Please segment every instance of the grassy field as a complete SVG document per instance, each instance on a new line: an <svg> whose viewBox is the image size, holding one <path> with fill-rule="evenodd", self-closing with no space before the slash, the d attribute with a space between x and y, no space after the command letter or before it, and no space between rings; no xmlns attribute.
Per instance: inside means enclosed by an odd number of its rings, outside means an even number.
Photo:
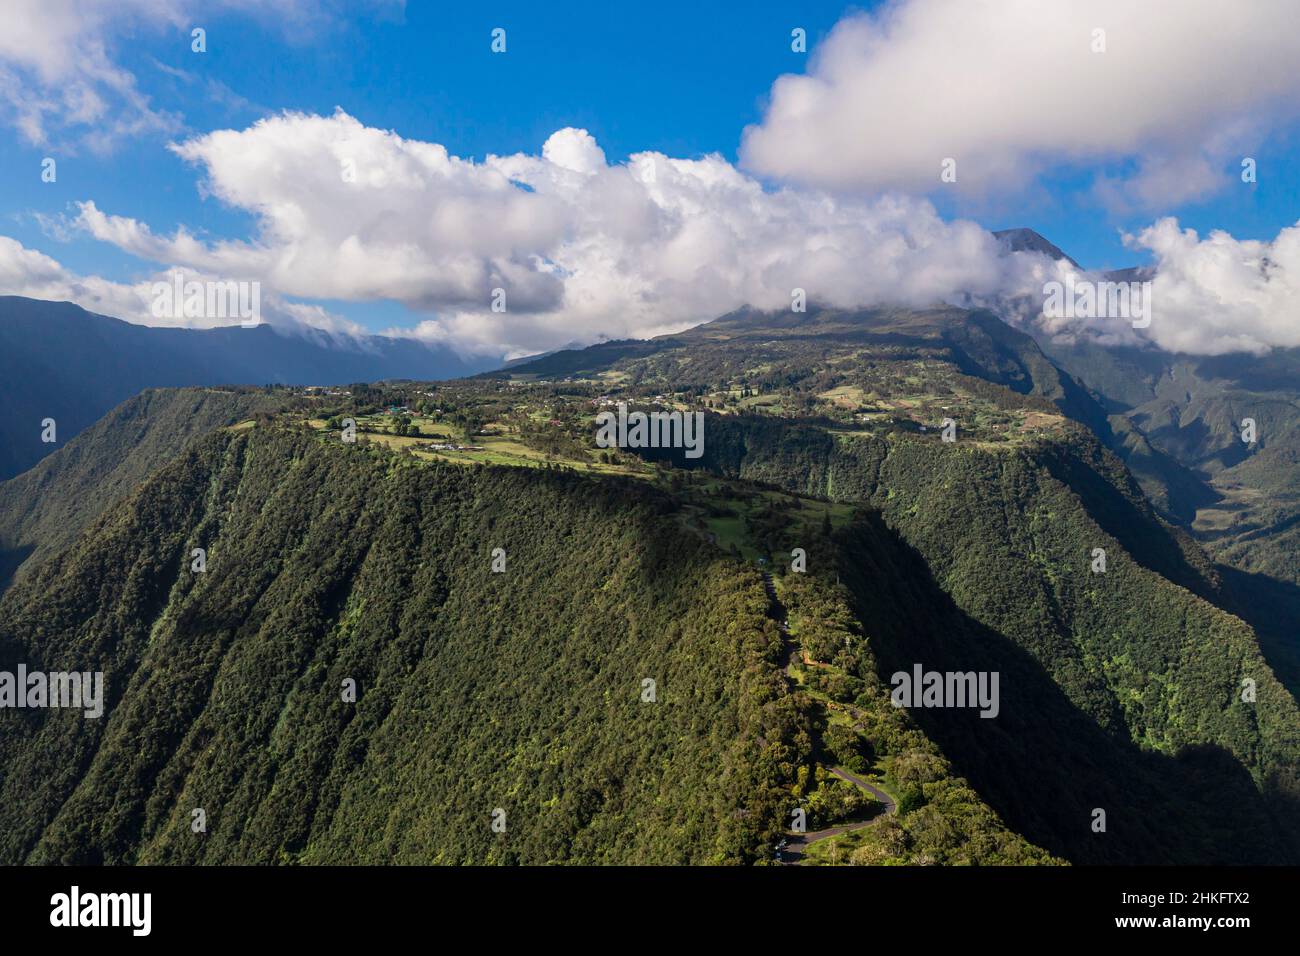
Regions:
<svg viewBox="0 0 1300 956"><path fill-rule="evenodd" d="M499 430L496 434L478 435L468 439L447 423L415 415L411 416L411 423L419 427L420 435L399 435L391 433L395 421L385 414L357 417L357 441L363 443L370 442L397 450L408 449L423 460L438 459L460 464L492 464L522 467L538 467L548 464L563 465L594 474L618 474L644 477L654 473L654 469L648 465L624 465L601 462L592 454L590 458L582 459L550 455L530 447L519 440L513 429L503 423L493 423L490 427ZM430 449L429 445L434 443L472 445L482 450ZM312 429L324 432L327 423L321 419L308 419L303 423ZM533 410L529 416L538 422L549 420L546 412Z"/></svg>
<svg viewBox="0 0 1300 956"><path fill-rule="evenodd" d="M625 476L651 481L671 491L682 503L679 519L685 527L751 563L766 557L777 563L789 559L788 549L769 554L755 537L765 518L770 524L772 512L779 512L783 523L782 538L792 547L822 531L828 515L832 528L844 527L852 518L853 505L822 502L762 488L704 473L660 468L627 454L615 462L601 461L601 450L591 446L584 454L574 446L567 454L551 454L526 444L509 415L485 425L483 434L466 437L461 430L447 422L415 414L408 416L420 435L395 435L398 422L392 415L376 414L357 416L357 441L404 451L423 461L439 460L462 465L497 465L534 468L558 466L597 476ZM516 410L538 425L548 422L553 415L549 410L522 406ZM329 430L325 418L308 418L301 423L323 435ZM477 446L473 450L431 449L433 443ZM579 420L588 421L592 415L580 415Z"/></svg>
<svg viewBox="0 0 1300 956"><path fill-rule="evenodd" d="M821 393L817 397L822 400L829 402L841 408L851 409L859 407L866 402L866 396L864 391L861 387L853 385L843 385Z"/></svg>

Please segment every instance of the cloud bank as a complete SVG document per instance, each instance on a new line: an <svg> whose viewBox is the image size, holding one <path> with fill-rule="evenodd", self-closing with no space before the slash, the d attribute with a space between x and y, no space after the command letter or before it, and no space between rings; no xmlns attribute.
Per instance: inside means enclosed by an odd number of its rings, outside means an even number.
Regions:
<svg viewBox="0 0 1300 956"><path fill-rule="evenodd" d="M743 134L741 165L760 174L832 190L904 190L926 193L939 188L942 160L957 160L957 189L1018 190L1048 164L1123 162L1128 173L1097 179L1098 198L1141 208L1161 208L1211 192L1231 181L1224 169L1240 160L1272 123L1294 119L1300 106L1300 6L1288 0L1225 4L1217 0L1091 0L1087 4L1030 0L910 0L842 20L814 54L807 75L785 75L775 82L763 120Z"/></svg>
<svg viewBox="0 0 1300 956"><path fill-rule="evenodd" d="M178 144L174 151L203 171L203 188L219 200L256 217L256 234L243 241L206 242L183 229L161 236L142 223L82 202L76 223L94 236L143 259L262 282L286 296L357 301L392 299L433 316L418 329L422 335L515 354L601 338L651 335L690 326L746 304L765 309L789 308L794 289L836 307L878 301L927 306L960 291L981 295L1024 285L1033 256L1005 256L991 235L972 222L942 220L925 200L893 195L870 199L836 198L815 190L769 189L716 155L689 161L647 151L612 166L588 131L566 127L549 137L538 155L490 156L480 163L450 155L444 147L372 128L340 111L331 116L282 113L241 131L222 130ZM505 312L492 311L496 289L504 290Z"/></svg>
<svg viewBox="0 0 1300 956"><path fill-rule="evenodd" d="M1282 230L1272 241L1239 240L1219 230L1202 238L1192 229L1181 229L1174 218L1165 218L1126 240L1132 247L1148 249L1154 255L1156 272L1152 285L1153 320L1149 332L1150 339L1165 350L1214 355L1242 351L1259 354L1275 346L1300 348L1300 316L1295 308L1300 292L1300 223Z"/></svg>
<svg viewBox="0 0 1300 956"><path fill-rule="evenodd" d="M161 233L123 210L103 210L88 197L65 222L38 217L56 239L75 227L148 263L147 273L124 283L74 274L49 257L9 240L0 241L0 290L63 299L146 324L168 324L149 313L149 288L178 268L200 278L260 282L270 322L359 332L318 303L397 301L425 318L413 334L477 353L513 356L579 342L671 332L743 306L788 309L795 289L827 305L989 303L1047 333L1207 354L1300 345L1288 307L1300 278L1297 225L1269 241L1239 240L1219 231L1200 237L1166 217L1126 239L1155 258L1151 327L1138 331L1120 320L1043 317L1043 282L1061 278L1068 266L1029 252L1010 254L975 222L943 220L924 196L937 188L943 158L956 158L959 188L1015 189L1048 164L1087 163L1096 175L1093 197L1105 205L1166 209L1234 180L1224 172L1261 131L1295 118L1300 102L1300 7L1286 0L1263 0L1225 10L1208 0L1047 4L1022 0L900 0L876 14L846 17L814 53L807 75L779 78L762 122L744 132L739 167L716 155L686 160L648 151L613 164L586 129L561 128L532 152L470 160L348 116L281 112L244 129L224 129L184 139L169 148L197 170L204 194L253 218L248 236L215 239L179 226ZM107 40L128 23L184 33L194 15L191 0L15 1L0 11L0 111L38 143L55 130L83 129L93 145L144 129L174 127L136 92L133 75L111 62ZM300 0L274 14L291 22L320 3ZM254 10L255 0L225 0L224 7Z"/></svg>
<svg viewBox="0 0 1300 956"><path fill-rule="evenodd" d="M1155 257L1151 325L1140 332L1122 320L1042 317L1043 283L1062 279L1073 267L1032 252L1009 252L978 224L943 220L926 200L897 194L862 199L796 187L770 188L715 155L689 161L647 151L612 165L589 132L571 127L554 132L537 154L492 155L480 162L453 156L444 147L373 128L340 111L328 117L289 112L240 131L222 130L174 145L177 154L200 169L205 192L255 218L254 234L244 239L209 241L181 227L164 236L138 220L105 212L83 201L70 225L158 267L146 281L125 285L70 275L53 260L11 242L0 287L48 297L42 289L135 321L164 325L147 313L150 284L178 267L193 275L262 283L272 324L361 331L323 308L295 300L397 301L428 317L414 329L392 329L476 354L515 356L571 344L674 332L744 306L788 310L795 289L826 306L985 304L1053 336L1088 336L1106 344L1152 343L1171 350L1208 354L1300 345L1300 331L1289 310L1300 272L1300 227L1285 230L1272 242L1240 241L1218 231L1203 239L1165 218L1126 240Z"/></svg>

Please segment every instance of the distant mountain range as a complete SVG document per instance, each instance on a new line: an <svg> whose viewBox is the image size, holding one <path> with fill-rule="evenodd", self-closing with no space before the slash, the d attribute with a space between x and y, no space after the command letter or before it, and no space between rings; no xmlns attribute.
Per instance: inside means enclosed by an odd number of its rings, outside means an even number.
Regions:
<svg viewBox="0 0 1300 956"><path fill-rule="evenodd" d="M1066 374L1082 382L1107 415L1112 447L1119 451L1156 507L1169 519L1190 526L1214 556L1294 585L1300 584L1300 349L1275 349L1260 357L1243 352L1215 357L1170 353L1154 347L1108 347L1085 341L1063 344L1031 328L1044 353ZM996 234L1013 250L1035 250L1078 265L1074 260L1032 229L1015 229ZM1110 279L1143 279L1155 274L1149 266L1106 272ZM1249 418L1256 426L1255 442L1242 441L1243 423Z"/></svg>
<svg viewBox="0 0 1300 956"><path fill-rule="evenodd" d="M428 345L418 340L373 336L344 343L324 333L281 334L264 324L254 328L228 327L206 330L145 327L87 311L73 304L0 295L0 378L5 384L6 414L0 418L0 480L21 473L126 399L147 388L203 385L330 384L391 379L441 379L467 375L497 366L500 362L464 359L452 350ZM42 442L42 420L55 419L57 442Z"/></svg>
<svg viewBox="0 0 1300 956"><path fill-rule="evenodd" d="M0 671L36 661L51 671L102 668L106 690L102 721L25 709L0 736L0 862L59 863L739 863L775 860L795 802L816 831L870 810L846 769L891 798L832 858L822 839L805 848L810 861L884 863L1292 863L1300 859L1300 720L1296 636L1267 622L1296 620L1296 588L1225 553L1217 565L1182 523L1159 515L1121 459L1163 454L1170 470L1216 494L1210 476L1228 471L1261 495L1275 445L1231 452L1214 437L1228 369L1204 362L1190 403L1153 379L1119 404L1060 368L1032 338L986 311L945 308L738 312L676 335L570 350L436 387L413 383L322 396L260 389L156 389L126 403L26 474L0 485L0 558L17 573L0 599ZM707 423L702 458L686 461L671 449L603 450L593 444L593 415L607 398L697 408ZM1000 713L988 721L960 706L890 706L889 681L916 668L1000 674ZM1288 529L1263 524L1244 556L1267 555ZM485 448L446 451L427 436L480 434ZM205 840L192 839L190 813L221 808ZM1132 413L1166 399L1187 426ZM365 423L354 445L329 424L345 414ZM509 837L499 840L486 823L495 806L510 814ZM398 430L394 405L418 419L420 438ZM499 575L488 562L497 546L510 562ZM1243 391L1237 400L1261 409L1262 393ZM958 427L952 443L938 435L945 417ZM649 677L662 706L639 697Z"/></svg>
<svg viewBox="0 0 1300 956"><path fill-rule="evenodd" d="M1062 345L1034 328L1014 329L988 311L940 310L870 310L871 334L901 343L943 340L961 370L1020 392L1042 395L1092 430L1124 460L1157 510L1170 521L1195 529L1207 548L1293 584L1300 580L1300 349L1276 350L1263 358L1243 354L1211 358L1166 353L1156 348L1114 348L1083 342ZM745 325L795 332L805 321L819 326L829 320L793 314L768 316L743 309L675 336L602 342L587 348L575 345L507 362L475 361L410 338L337 339L323 332L280 334L269 327L202 330L150 328L91 313L73 304L0 296L0 372L6 385L6 415L0 417L0 481L25 471L123 401L148 388L217 385L326 384L402 379L442 380L503 368L550 376L566 376L744 330ZM1008 251L1035 251L1078 266L1077 261L1032 228L1014 228L993 233ZM1260 435L1253 446L1240 441L1241 421L1255 418ZM43 420L56 421L56 442L42 442ZM1109 272L1112 277L1144 276L1150 270L1140 267Z"/></svg>

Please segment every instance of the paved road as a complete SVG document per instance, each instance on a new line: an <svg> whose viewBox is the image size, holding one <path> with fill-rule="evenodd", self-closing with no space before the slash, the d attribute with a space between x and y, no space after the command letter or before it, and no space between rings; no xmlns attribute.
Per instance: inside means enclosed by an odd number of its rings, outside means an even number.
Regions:
<svg viewBox="0 0 1300 956"><path fill-rule="evenodd" d="M839 768L832 768L831 773L845 781L856 785L872 794L884 807L884 814L893 814L897 812L897 804L887 793L877 787L846 771Z"/></svg>
<svg viewBox="0 0 1300 956"><path fill-rule="evenodd" d="M883 810L870 818L802 834L790 833L786 835L787 845L782 854L782 862L788 865L799 865L808 849L813 843L870 826L883 817L897 813L897 804L886 792L850 773L839 768L831 768L830 772L841 779L858 786L870 793L882 804Z"/></svg>
<svg viewBox="0 0 1300 956"><path fill-rule="evenodd" d="M865 821L860 821L802 834L790 834L786 835L787 845L782 852L782 864L787 865L801 865L804 855L812 844L825 839L864 828L872 824L877 818Z"/></svg>
<svg viewBox="0 0 1300 956"><path fill-rule="evenodd" d="M841 779L870 793L883 806L883 811L865 820L852 822L808 833L790 833L786 835L787 845L782 854L784 864L797 866L810 845L819 841L867 827L883 817L897 813L897 804L887 793L853 774L839 768L831 768L830 772ZM786 610L777 597L774 582L770 572L764 569L762 576L766 593L769 600L769 615L775 619L788 648L786 670L788 676L797 662L798 647L790 638Z"/></svg>

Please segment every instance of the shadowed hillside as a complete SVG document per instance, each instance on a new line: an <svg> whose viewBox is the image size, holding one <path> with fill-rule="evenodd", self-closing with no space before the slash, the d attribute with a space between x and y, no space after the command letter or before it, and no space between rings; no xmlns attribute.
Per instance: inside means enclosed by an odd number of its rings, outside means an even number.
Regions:
<svg viewBox="0 0 1300 956"><path fill-rule="evenodd" d="M173 459L190 441L217 428L285 409L293 402L288 394L259 390L169 389L148 390L124 403L27 472L0 484L0 590L21 566L32 566L71 543L88 523L113 504L134 491L151 471Z"/></svg>
<svg viewBox="0 0 1300 956"><path fill-rule="evenodd" d="M650 531L663 504L646 489L527 471L403 465L389 453L327 446L277 428L214 434L155 475L140 492L96 522L75 545L12 588L0 602L0 666L105 671L107 708L98 722L63 711L8 711L0 748L5 862L700 862L751 859L776 826L782 777L796 762L797 714L780 718L782 687L771 680L777 647L757 574L730 563L684 532ZM190 572L190 548L207 548L208 572ZM206 809L208 833L190 832L194 808ZM508 553L506 572L491 572L493 547ZM498 806L508 814L506 835L489 827ZM356 703L340 699L344 679L356 680ZM642 702L645 679L656 681L657 702Z"/></svg>
<svg viewBox="0 0 1300 956"><path fill-rule="evenodd" d="M6 383L6 414L0 417L0 481L28 469L120 403L147 388L187 386L344 383L392 378L432 379L470 374L496 363L461 359L456 353L414 341L377 337L342 343L321 332L306 329L300 334L279 334L266 323L255 328L229 327L206 330L147 327L92 313L71 304L0 295L0 380ZM57 443L42 442L42 422L48 418L57 422Z"/></svg>

